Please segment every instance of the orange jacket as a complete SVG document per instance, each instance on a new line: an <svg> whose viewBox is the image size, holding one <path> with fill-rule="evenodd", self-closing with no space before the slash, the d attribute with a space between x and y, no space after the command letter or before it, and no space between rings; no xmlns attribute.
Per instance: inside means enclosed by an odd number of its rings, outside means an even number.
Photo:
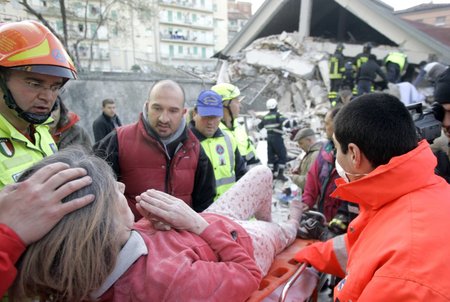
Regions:
<svg viewBox="0 0 450 302"><path fill-rule="evenodd" d="M418 147L406 154L394 158L387 164L378 167L368 175L351 183L346 183L341 179L337 180L338 188L332 193L335 197L356 202L360 207L360 214L349 226L347 234L322 243L316 243L301 251L296 256L297 261L305 261L322 271L346 277L334 288L335 301L450 301L450 262L447 257L450 253L450 246L447 232L450 228L450 185L442 178L434 174L436 160L427 142L423 140ZM348 259L345 264L345 247L348 251Z"/></svg>

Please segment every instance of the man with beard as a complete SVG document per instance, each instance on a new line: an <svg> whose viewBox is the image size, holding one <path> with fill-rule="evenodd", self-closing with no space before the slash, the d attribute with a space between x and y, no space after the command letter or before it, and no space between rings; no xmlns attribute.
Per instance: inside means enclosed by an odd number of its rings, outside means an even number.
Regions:
<svg viewBox="0 0 450 302"><path fill-rule="evenodd" d="M197 212L201 212L211 204L216 194L214 172L208 158L194 134L187 128L185 118L185 94L183 88L177 83L171 80L162 80L155 83L151 89L138 122L118 128L93 146L96 154L109 162L121 182L126 186L125 195L137 221L141 216L137 210L135 197L149 189L160 190L183 200Z"/></svg>

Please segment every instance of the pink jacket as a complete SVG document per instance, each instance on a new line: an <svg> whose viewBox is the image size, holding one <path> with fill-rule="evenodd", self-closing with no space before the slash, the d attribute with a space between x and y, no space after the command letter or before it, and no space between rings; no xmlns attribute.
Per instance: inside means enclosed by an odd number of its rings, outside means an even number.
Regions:
<svg viewBox="0 0 450 302"><path fill-rule="evenodd" d="M141 256L114 284L111 288L100 297L100 301L135 302L159 301L245 301L258 287L262 277L259 269L253 257L253 248L251 238L240 225L222 216L213 214L201 214L211 225L199 236L186 231L155 231L147 221L143 219L135 224L135 228L143 238L148 249L148 255Z"/></svg>
<svg viewBox="0 0 450 302"><path fill-rule="evenodd" d="M305 261L322 271L346 277L336 286L334 293L335 299L342 302L349 301L450 301L450 262L448 258L450 251L448 232L450 228L450 185L442 178L434 174L436 160L427 142L423 140L418 147L406 154L391 159L389 163L378 167L368 175L354 182L346 183L342 178L337 181L338 187L332 196L356 202L360 207L360 214L350 224L346 234L323 243L316 243L300 251L295 258L299 261Z"/></svg>
<svg viewBox="0 0 450 302"><path fill-rule="evenodd" d="M25 250L25 245L14 231L4 224L0 224L0 298L4 295L13 282L16 277L17 271L14 265L18 259Z"/></svg>

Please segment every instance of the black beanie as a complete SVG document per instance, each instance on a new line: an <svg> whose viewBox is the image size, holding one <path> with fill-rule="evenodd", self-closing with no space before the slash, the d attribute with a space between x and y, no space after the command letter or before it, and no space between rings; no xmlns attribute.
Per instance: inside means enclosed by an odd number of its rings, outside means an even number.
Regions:
<svg viewBox="0 0 450 302"><path fill-rule="evenodd" d="M450 68L447 68L442 74L437 77L435 84L434 97L435 101L441 104L449 104L450 102Z"/></svg>

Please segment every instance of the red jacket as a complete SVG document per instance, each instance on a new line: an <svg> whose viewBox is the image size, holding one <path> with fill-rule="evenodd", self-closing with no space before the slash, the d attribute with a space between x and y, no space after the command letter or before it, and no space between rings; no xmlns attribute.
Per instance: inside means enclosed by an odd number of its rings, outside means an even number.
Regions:
<svg viewBox="0 0 450 302"><path fill-rule="evenodd" d="M200 148L200 144L191 131L187 132L188 138L184 141L179 149L174 155L172 159L169 159L162 145L153 137L148 135L141 118L137 123L132 124L117 128L118 147L119 153L120 179L126 186L125 195L132 210L137 220L142 217L137 211L135 205L135 197L150 188L162 191L181 199L192 207L192 196L196 171L199 157Z"/></svg>
<svg viewBox="0 0 450 302"><path fill-rule="evenodd" d="M335 158L334 154L335 150L332 141L328 141L321 148L317 157L310 168L307 174L304 189L302 196L302 201L311 209L317 204L319 211L323 213L328 221L331 221L336 214L342 202L342 200L335 198L329 195L336 189L335 181L339 176L335 168Z"/></svg>
<svg viewBox="0 0 450 302"><path fill-rule="evenodd" d="M185 231L155 231L144 218L135 224L135 228L142 236L148 249L148 255L142 256L117 280L111 288L100 297L99 301L133 302L164 301L245 301L258 287L262 277L259 269L253 258L253 247L251 239L244 229L236 223L222 216L211 214L201 214L210 224L202 234L198 235Z"/></svg>
<svg viewBox="0 0 450 302"><path fill-rule="evenodd" d="M307 261L320 270L345 277L334 289L335 300L342 301L450 301L450 262L447 258L450 254L450 246L447 232L450 228L450 187L444 179L434 174L436 160L427 142L423 140L418 147L406 154L394 158L387 164L378 167L368 175L354 182L346 183L341 179L337 181L338 186L333 196L356 202L360 207L360 215L350 223L347 234L322 243L316 243L300 251L296 256L297 261ZM345 246L348 251L348 260L345 261Z"/></svg>
<svg viewBox="0 0 450 302"><path fill-rule="evenodd" d="M16 262L24 251L26 247L22 241L14 231L4 224L0 224L0 298L4 295L13 282L16 276L17 272L15 265Z"/></svg>

